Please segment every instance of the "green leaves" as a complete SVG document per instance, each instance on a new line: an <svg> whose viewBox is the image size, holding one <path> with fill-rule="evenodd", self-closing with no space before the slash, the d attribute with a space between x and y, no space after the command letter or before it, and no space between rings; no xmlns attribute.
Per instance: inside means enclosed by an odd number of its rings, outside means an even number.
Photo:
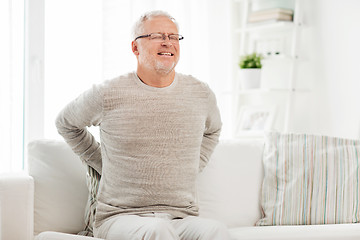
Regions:
<svg viewBox="0 0 360 240"><path fill-rule="evenodd" d="M263 58L261 54L258 54L254 53L252 54L251 54L243 56L240 58L239 67L243 69L246 68L261 68L262 66L261 61Z"/></svg>

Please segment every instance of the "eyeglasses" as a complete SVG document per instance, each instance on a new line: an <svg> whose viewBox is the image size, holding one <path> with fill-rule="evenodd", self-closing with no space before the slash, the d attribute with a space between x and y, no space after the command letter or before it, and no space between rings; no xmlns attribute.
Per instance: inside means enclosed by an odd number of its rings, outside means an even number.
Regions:
<svg viewBox="0 0 360 240"><path fill-rule="evenodd" d="M143 35L136 37L134 41L135 41L140 38L147 38L147 37L152 41L161 42L166 40L166 37L168 37L169 41L173 43L177 43L184 38L182 35L178 34L169 34L167 35L163 33L151 33L149 34Z"/></svg>

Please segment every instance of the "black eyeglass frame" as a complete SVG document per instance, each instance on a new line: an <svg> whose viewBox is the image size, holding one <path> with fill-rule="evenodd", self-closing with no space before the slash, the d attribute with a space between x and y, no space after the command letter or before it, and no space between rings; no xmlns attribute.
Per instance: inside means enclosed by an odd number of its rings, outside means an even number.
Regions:
<svg viewBox="0 0 360 240"><path fill-rule="evenodd" d="M166 38L166 36L169 40L170 41L171 41L169 36L173 35L177 35L178 37L178 41L182 40L185 38L182 35L178 34L169 34L167 35L163 33L149 33L151 34L141 35L139 36L134 39L135 42L137 39L149 37L153 34L161 34L162 36L162 38L163 42Z"/></svg>

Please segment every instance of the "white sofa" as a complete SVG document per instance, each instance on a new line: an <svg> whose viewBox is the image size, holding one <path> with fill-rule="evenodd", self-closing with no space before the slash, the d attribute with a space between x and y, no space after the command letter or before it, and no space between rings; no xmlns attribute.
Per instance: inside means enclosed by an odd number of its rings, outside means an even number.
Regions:
<svg viewBox="0 0 360 240"><path fill-rule="evenodd" d="M38 140L29 143L29 174L15 175L1 175L0 180L0 211L1 217L0 240L29 240L34 238L38 240L90 240L95 238L75 235L84 229L84 212L88 197L88 192L86 184L86 168L63 141L47 140ZM198 178L198 194L201 216L217 219L227 224L232 239L317 239L337 239L341 240L360 239L360 224L341 224L294 226L257 226L253 225L261 218L260 195L263 176L262 156L264 143L263 139L222 140L215 150L210 162Z"/></svg>

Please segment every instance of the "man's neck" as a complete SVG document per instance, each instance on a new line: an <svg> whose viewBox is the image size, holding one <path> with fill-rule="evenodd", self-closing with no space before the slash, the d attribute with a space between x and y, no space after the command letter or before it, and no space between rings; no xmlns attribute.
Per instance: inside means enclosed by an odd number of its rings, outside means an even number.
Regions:
<svg viewBox="0 0 360 240"><path fill-rule="evenodd" d="M137 70L137 74L141 81L147 85L154 87L161 88L171 85L174 80L175 76L175 70L173 70L169 73L165 74L158 73L154 71L145 71L138 68Z"/></svg>

